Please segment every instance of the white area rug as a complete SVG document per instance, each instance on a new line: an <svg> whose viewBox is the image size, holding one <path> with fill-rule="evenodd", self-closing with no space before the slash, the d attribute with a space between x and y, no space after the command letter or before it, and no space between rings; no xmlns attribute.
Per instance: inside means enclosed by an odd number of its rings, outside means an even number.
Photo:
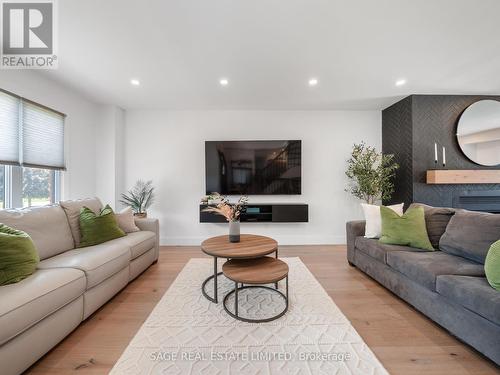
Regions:
<svg viewBox="0 0 500 375"><path fill-rule="evenodd" d="M235 285L223 276L219 277L219 304L214 304L203 297L200 288L203 280L213 272L213 261L208 259L191 259L154 309L111 371L112 375L146 374L328 374L384 375L388 373L318 282L299 258L280 258L289 264L289 310L282 318L268 323L246 323L232 319L222 308L222 297ZM240 293L239 314L252 318L272 315L282 310L284 302L280 296L269 291L248 289ZM210 295L214 285L209 284L206 288ZM285 282L281 281L280 290L284 292Z"/></svg>

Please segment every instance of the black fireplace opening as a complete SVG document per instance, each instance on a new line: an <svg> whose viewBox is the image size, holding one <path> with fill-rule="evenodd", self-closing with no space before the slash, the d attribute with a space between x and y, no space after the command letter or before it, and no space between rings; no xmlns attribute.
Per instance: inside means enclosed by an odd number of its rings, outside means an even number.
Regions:
<svg viewBox="0 0 500 375"><path fill-rule="evenodd" d="M485 190L479 191L469 190L465 191L457 192L453 200L453 204L454 208L460 208L473 211L477 211L495 213L500 213L500 190Z"/></svg>

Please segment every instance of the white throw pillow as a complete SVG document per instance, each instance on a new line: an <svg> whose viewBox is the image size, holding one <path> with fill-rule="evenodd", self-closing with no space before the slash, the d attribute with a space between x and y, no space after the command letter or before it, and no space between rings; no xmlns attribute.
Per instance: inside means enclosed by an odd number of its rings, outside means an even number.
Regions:
<svg viewBox="0 0 500 375"><path fill-rule="evenodd" d="M361 203L365 218L366 222L365 237L368 238L380 238L381 234L381 221L380 206L376 205L372 205L364 203ZM403 215L403 209L404 203L393 205L387 207L391 209L399 215Z"/></svg>
<svg viewBox="0 0 500 375"><path fill-rule="evenodd" d="M133 212L131 207L126 207L118 213L114 213L119 227L126 233L136 232L140 230L135 224L135 222Z"/></svg>

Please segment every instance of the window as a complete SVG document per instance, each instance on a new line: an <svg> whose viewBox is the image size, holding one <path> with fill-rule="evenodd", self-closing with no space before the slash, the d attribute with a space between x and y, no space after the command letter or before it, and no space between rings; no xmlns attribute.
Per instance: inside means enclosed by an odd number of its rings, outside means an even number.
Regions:
<svg viewBox="0 0 500 375"><path fill-rule="evenodd" d="M64 125L65 115L61 113L0 89L0 208L15 208L44 205L58 202L60 197L60 187L61 171L65 170L64 145Z"/></svg>
<svg viewBox="0 0 500 375"><path fill-rule="evenodd" d="M6 208L5 207L5 167L0 165L0 209Z"/></svg>
<svg viewBox="0 0 500 375"><path fill-rule="evenodd" d="M56 171L46 169L30 168L22 168L22 201L23 207L39 206L44 205L51 204L56 202L55 179Z"/></svg>
<svg viewBox="0 0 500 375"><path fill-rule="evenodd" d="M0 165L0 208L15 208L39 206L56 203L60 200L60 171L45 169Z"/></svg>

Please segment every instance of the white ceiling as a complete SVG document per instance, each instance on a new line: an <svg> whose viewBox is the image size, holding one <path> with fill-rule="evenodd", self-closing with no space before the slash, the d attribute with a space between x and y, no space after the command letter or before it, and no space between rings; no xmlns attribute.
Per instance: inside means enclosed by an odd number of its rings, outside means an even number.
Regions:
<svg viewBox="0 0 500 375"><path fill-rule="evenodd" d="M111 103L127 108L209 109L381 109L411 93L482 94L500 94L500 0L494 0L236 0L59 0L59 70L44 73L81 91L98 102ZM319 86L311 88L306 83L311 76L319 78ZM396 88L395 81L403 77L409 82L404 86ZM130 78L140 78L141 86L135 87L130 85ZM229 79L228 87L221 87L218 82L223 76Z"/></svg>

